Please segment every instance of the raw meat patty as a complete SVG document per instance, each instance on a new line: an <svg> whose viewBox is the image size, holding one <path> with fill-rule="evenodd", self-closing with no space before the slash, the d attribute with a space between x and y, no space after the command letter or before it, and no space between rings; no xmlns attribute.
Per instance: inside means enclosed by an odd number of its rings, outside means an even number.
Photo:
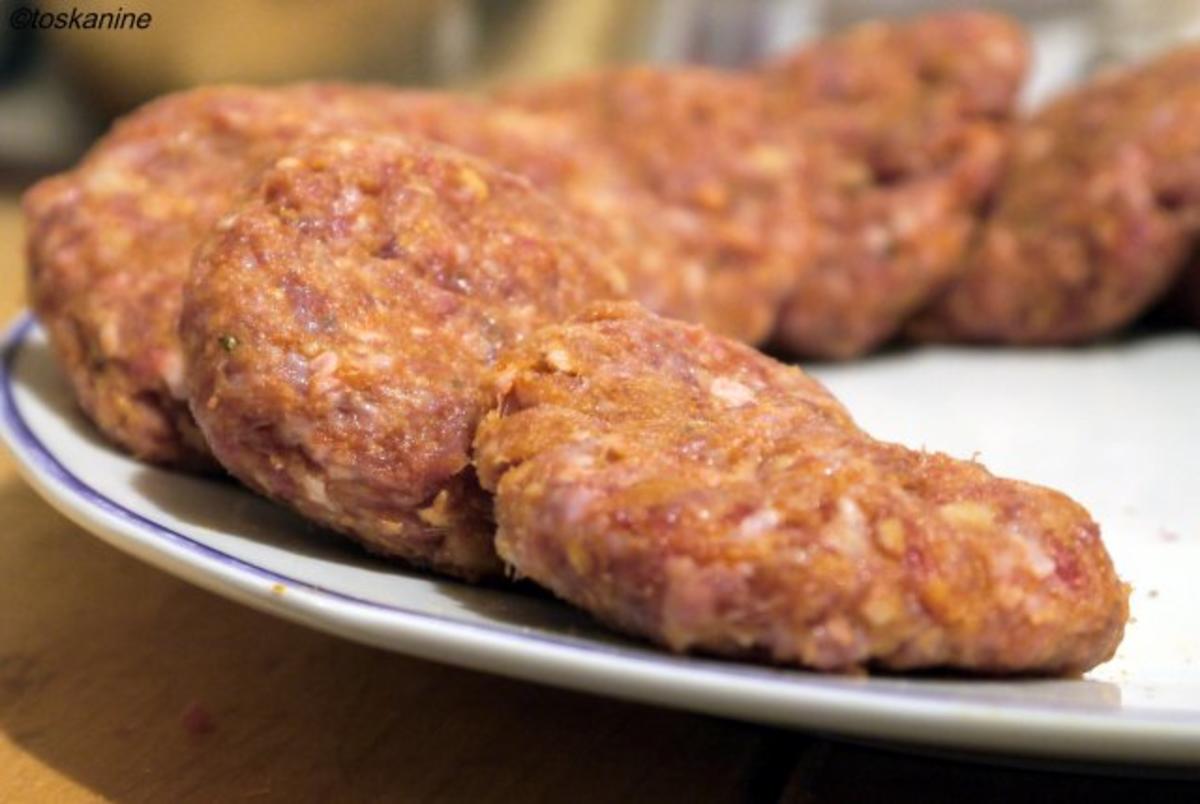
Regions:
<svg viewBox="0 0 1200 804"><path fill-rule="evenodd" d="M25 196L33 302L84 410L111 440L141 459L190 468L210 468L213 462L184 402L177 328L181 293L195 246L265 164L306 138L341 131L405 132L428 137L483 156L528 178L581 212L581 221L623 267L638 298L669 314L696 318L700 286L662 279L669 272L689 272L689 257L660 235L655 222L665 217L655 200L635 188L600 148L562 122L465 97L398 91L369 86L304 85L279 89L221 87L176 94L150 103L122 121L94 147L75 170L40 183Z"/></svg>
<svg viewBox="0 0 1200 804"><path fill-rule="evenodd" d="M661 319L631 304L596 305L568 323L544 328L499 359L491 382L492 406L475 436L475 460L483 487L495 491L498 553L512 568L616 627L679 651L693 650L836 670L873 666L894 669L949 667L988 673L1075 673L1111 657L1127 620L1127 588L1117 579L1096 525L1080 506L1056 491L993 476L978 464L876 441L858 429L838 402L804 373L698 327Z"/></svg>
<svg viewBox="0 0 1200 804"><path fill-rule="evenodd" d="M965 259L965 274L909 327L914 335L923 339L1031 344L1055 344L1085 341L1110 333L1129 323L1164 294L1190 253L1200 217L1200 47L1175 52L1138 68L1108 74L1054 102L1018 129L1010 165L976 243Z"/></svg>
<svg viewBox="0 0 1200 804"><path fill-rule="evenodd" d="M621 296L625 278L581 232L568 212L525 180L454 151L415 141L363 135L322 139L278 160L263 174L246 203L220 222L199 251L185 294L181 328L191 409L213 452L227 470L251 487L364 544L369 549L455 575L474 579L500 569L492 547L489 502L476 485L468 454L476 423L487 405L481 378L501 348L597 299Z"/></svg>
<svg viewBox="0 0 1200 804"><path fill-rule="evenodd" d="M1028 53L1021 30L1003 16L970 12L935 15L909 23L868 23L767 64L761 73L769 91L772 114L792 122L809 156L817 230L815 265L797 273L795 284L780 314L775 340L782 350L805 357L845 359L865 353L892 337L905 320L962 270L961 259L980 207L995 182L1005 153L1004 125L1027 67Z"/></svg>
<svg viewBox="0 0 1200 804"><path fill-rule="evenodd" d="M394 113L402 95L379 90L331 85L307 85L278 90L243 87L217 87L173 95L151 102L121 121L91 149L76 169L35 184L25 197L32 302L83 409L107 437L140 459L192 468L210 468L212 460L186 408L177 328L181 290L196 243L228 208L257 169L303 136L349 127L379 128Z"/></svg>
<svg viewBox="0 0 1200 804"><path fill-rule="evenodd" d="M703 320L709 296L700 259L672 227L678 215L646 188L633 169L571 118L522 110L516 107L463 96L428 96L411 110L403 122L404 130L486 158L490 162L526 177L573 209L590 237L603 245L628 279L630 295L661 314L692 321Z"/></svg>
<svg viewBox="0 0 1200 804"><path fill-rule="evenodd" d="M666 297L698 298L698 306L682 312L651 299L647 305L663 314L702 323L714 331L751 343L761 343L771 331L777 308L797 272L811 261L812 239L804 153L787 130L769 124L763 86L754 76L701 68L664 69L642 66L611 69L556 83L510 89L499 96L506 103L567 120L605 145L637 184L665 206L668 213L646 221L676 246L676 252L691 257L656 275Z"/></svg>

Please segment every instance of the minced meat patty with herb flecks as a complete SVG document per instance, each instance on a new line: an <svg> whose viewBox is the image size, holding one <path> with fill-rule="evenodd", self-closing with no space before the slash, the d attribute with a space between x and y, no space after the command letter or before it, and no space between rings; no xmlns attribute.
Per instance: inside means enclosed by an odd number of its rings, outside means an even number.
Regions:
<svg viewBox="0 0 1200 804"><path fill-rule="evenodd" d="M196 244L230 207L257 170L301 138L324 132L358 128L389 129L410 109L409 96L389 90L328 84L309 84L276 89L232 86L206 88L167 96L147 104L121 120L88 153L75 169L40 182L25 194L31 300L82 408L108 438L140 459L188 468L212 468L212 459L186 407L177 330L181 291Z"/></svg>
<svg viewBox="0 0 1200 804"><path fill-rule="evenodd" d="M472 580L501 570L493 548L490 502L477 485L468 455L476 424L487 406L482 379L501 349L596 300L624 295L624 277L582 233L568 210L524 179L448 148L390 137L359 135L317 140L274 162L236 211L221 220L200 248L185 294L181 325L190 407L217 460L246 485L385 555Z"/></svg>
<svg viewBox="0 0 1200 804"><path fill-rule="evenodd" d="M177 325L181 291L195 246L264 166L306 138L345 130L417 134L474 153L520 174L580 212L580 222L606 244L627 275L633 295L662 313L694 321L701 317L704 288L696 261L662 232L668 212L611 160L608 151L565 122L464 96L373 87L313 84L271 89L229 86L184 92L153 101L119 122L72 171L41 182L26 195L32 298L83 409L110 439L142 460L189 468L211 468L213 462L183 400Z"/></svg>

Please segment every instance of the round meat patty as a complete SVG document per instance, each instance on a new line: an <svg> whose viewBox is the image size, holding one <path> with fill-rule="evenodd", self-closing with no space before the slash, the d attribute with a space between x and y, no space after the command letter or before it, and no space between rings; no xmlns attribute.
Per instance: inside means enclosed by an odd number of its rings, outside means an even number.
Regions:
<svg viewBox="0 0 1200 804"><path fill-rule="evenodd" d="M767 64L762 71L774 117L788 120L808 149L817 233L815 265L800 272L780 315L774 340L783 350L806 357L841 359L864 354L893 336L905 320L962 271L961 259L980 207L996 180L1005 152L1004 128L1029 60L1021 29L1003 16L968 12L934 15L909 23L868 23Z"/></svg>
<svg viewBox="0 0 1200 804"><path fill-rule="evenodd" d="M475 436L475 460L482 486L496 493L497 552L515 570L616 627L679 651L692 650L835 670L947 667L987 673L1075 673L1110 658L1123 634L1128 596L1086 511L1059 492L990 475L981 465L872 440L822 387L800 371L695 326L664 320L630 304L597 305L566 324L544 328L500 358L491 381L492 407Z"/></svg>
<svg viewBox="0 0 1200 804"><path fill-rule="evenodd" d="M770 333L778 306L796 276L810 261L813 244L805 154L786 130L769 125L763 87L755 76L701 68L662 69L640 66L606 70L552 84L510 89L499 96L504 103L567 120L610 149L616 160L640 187L666 207L667 214L644 220L660 237L675 244L676 264L654 274L658 285L649 292L694 302L690 309L635 292L636 297L661 314L701 323L718 332L748 343L761 343Z"/></svg>
<svg viewBox="0 0 1200 804"><path fill-rule="evenodd" d="M350 128L390 129L411 105L407 95L383 90L332 85L305 85L273 90L245 87L216 87L159 98L123 119L89 151L76 169L35 184L24 197L32 303L84 411L112 441L141 459L191 468L211 468L212 460L186 408L177 330L181 291L196 244L233 202L258 169L302 137Z"/></svg>
<svg viewBox="0 0 1200 804"><path fill-rule="evenodd" d="M1055 101L1018 129L1010 164L976 243L965 258L965 273L908 328L917 339L1042 344L1081 342L1110 333L1132 321L1163 295L1190 254L1200 218L1200 47L1175 52L1141 67L1107 75Z"/></svg>
<svg viewBox="0 0 1200 804"><path fill-rule="evenodd" d="M594 300L621 296L625 278L582 233L568 210L521 178L454 151L418 141L360 135L317 140L276 161L261 177L246 202L221 221L197 253L180 324L191 410L220 464L247 485L381 553L461 577L475 578L499 571L491 540L490 505L474 480L468 454L476 423L487 406L481 378L500 349Z"/></svg>

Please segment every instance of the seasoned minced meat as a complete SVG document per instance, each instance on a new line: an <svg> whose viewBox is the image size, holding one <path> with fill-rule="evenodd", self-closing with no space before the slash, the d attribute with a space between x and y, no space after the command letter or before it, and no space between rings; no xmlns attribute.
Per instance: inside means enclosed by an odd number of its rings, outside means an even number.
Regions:
<svg viewBox="0 0 1200 804"><path fill-rule="evenodd" d="M409 106L406 96L382 90L334 85L303 85L277 90L243 87L215 87L173 95L151 102L122 120L94 146L74 170L39 182L24 196L32 303L84 411L112 441L141 459L192 468L210 468L212 460L186 408L177 330L181 290L196 244L231 204L257 170L304 136L347 128L387 128Z"/></svg>
<svg viewBox="0 0 1200 804"><path fill-rule="evenodd" d="M668 213L646 221L688 259L655 274L663 294L697 298L697 306L683 314L635 292L635 296L660 313L704 324L712 330L749 343L761 343L770 333L778 306L798 272L810 263L813 243L805 151L787 128L770 123L763 84L755 76L694 67L672 69L637 66L610 69L555 83L508 89L499 96L504 102L569 121L608 147L616 162L632 176L637 185L661 203Z"/></svg>
<svg viewBox="0 0 1200 804"><path fill-rule="evenodd" d="M1200 47L1171 53L1142 66L1108 74L1058 99L1021 126L991 214L964 261L965 274L909 327L921 339L1057 345L1094 339L1123 327L1159 299L1180 273L1200 222Z"/></svg>
<svg viewBox="0 0 1200 804"><path fill-rule="evenodd" d="M657 317L631 304L597 305L566 324L544 328L501 357L491 377L491 408L475 436L475 460L482 485L496 494L497 550L510 567L616 627L679 651L692 650L835 670L872 666L893 669L948 667L988 673L1075 673L1111 657L1127 620L1127 589L1116 576L1096 525L1079 505L1054 490L992 476L981 465L874 440L857 428L841 405L805 373L703 329Z"/></svg>
<svg viewBox="0 0 1200 804"><path fill-rule="evenodd" d="M806 358L848 358L864 354L893 336L907 318L962 271L962 258L981 206L995 182L1004 157L1006 121L1027 66L1028 52L1020 29L1000 15L955 12L930 16L907 23L868 23L775 60L764 67L761 75L769 88L773 115L789 120L808 155L817 231L815 264L797 272L793 288L780 313L775 340L782 350Z"/></svg>
<svg viewBox="0 0 1200 804"><path fill-rule="evenodd" d="M705 291L696 259L683 250L677 237L664 236L662 222L672 216L598 146L565 122L465 97L399 91L370 86L304 85L283 88L219 87L180 93L152 102L127 117L95 145L76 169L40 183L26 195L32 300L84 410L111 440L141 459L190 468L210 468L212 461L183 401L177 326L181 290L195 246L264 166L306 138L341 131L403 132L428 137L476 154L523 175L581 213L581 221L621 265L637 298L666 314L693 320L700 318Z"/></svg>
<svg viewBox="0 0 1200 804"><path fill-rule="evenodd" d="M221 221L200 249L185 294L181 327L190 407L217 460L250 487L384 554L471 579L497 572L487 500L475 482L468 454L475 426L487 405L481 379L500 349L594 300L622 295L625 278L581 232L569 212L524 179L454 151L418 141L360 135L317 140L276 161L261 177L245 202Z"/></svg>

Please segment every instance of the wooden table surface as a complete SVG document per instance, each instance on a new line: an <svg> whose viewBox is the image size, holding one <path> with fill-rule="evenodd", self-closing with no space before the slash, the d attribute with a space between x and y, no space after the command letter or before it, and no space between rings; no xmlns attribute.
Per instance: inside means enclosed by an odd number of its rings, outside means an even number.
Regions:
<svg viewBox="0 0 1200 804"><path fill-rule="evenodd" d="M1196 787L1183 781L1093 776L930 759L712 718L555 690L421 661L335 639L236 605L137 562L91 537L49 508L19 479L6 455L0 458L0 802L105 800L139 802L278 801L859 801L1048 801L1062 798L1128 802L1133 797L1200 801ZM11 194L0 199L0 314L7 321L24 305L19 217Z"/></svg>

